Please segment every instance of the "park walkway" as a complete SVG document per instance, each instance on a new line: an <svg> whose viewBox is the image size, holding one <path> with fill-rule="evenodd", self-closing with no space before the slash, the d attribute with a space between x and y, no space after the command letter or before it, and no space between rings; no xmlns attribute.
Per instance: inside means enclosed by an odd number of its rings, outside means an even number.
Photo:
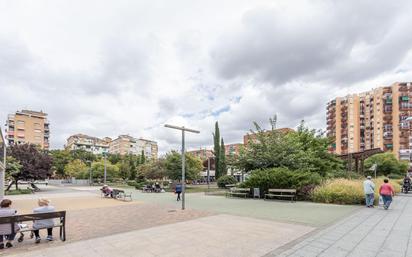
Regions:
<svg viewBox="0 0 412 257"><path fill-rule="evenodd" d="M334 225L327 228L319 232L309 236L304 240L298 242L295 246L284 247L284 251L279 249L265 257L277 256L288 257L306 256L304 257L317 256L360 256L364 257L375 256L379 257L388 256L400 257L403 256L412 256L412 195L396 197L390 209L386 211L381 208L377 208L371 209L365 208L342 220Z"/></svg>

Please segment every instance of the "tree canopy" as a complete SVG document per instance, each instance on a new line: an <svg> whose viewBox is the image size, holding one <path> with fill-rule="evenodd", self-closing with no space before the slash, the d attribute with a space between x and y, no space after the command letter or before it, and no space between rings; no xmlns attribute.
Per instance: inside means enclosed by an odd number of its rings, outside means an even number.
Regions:
<svg viewBox="0 0 412 257"><path fill-rule="evenodd" d="M175 180L180 180L181 178L182 161L181 154L175 151L171 151L166 155L165 162L166 173L169 178ZM185 177L190 180L197 179L199 175L203 168L203 165L201 159L192 155L193 154L186 153L185 158L186 162L185 167Z"/></svg>
<svg viewBox="0 0 412 257"><path fill-rule="evenodd" d="M409 165L407 161L398 161L393 153L387 152L385 153L376 154L370 157L365 160L365 170L369 170L372 166L373 164L377 164L377 175L382 175L386 176L389 174L397 174L401 175L405 174L408 169Z"/></svg>

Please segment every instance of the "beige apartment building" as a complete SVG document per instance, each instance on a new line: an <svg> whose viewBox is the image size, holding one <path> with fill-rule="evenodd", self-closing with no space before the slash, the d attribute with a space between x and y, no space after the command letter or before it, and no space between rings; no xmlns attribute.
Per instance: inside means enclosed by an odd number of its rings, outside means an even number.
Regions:
<svg viewBox="0 0 412 257"><path fill-rule="evenodd" d="M102 139L95 137L90 136L83 134L76 134L71 136L67 139L67 142L64 149L68 150L77 150L81 149L85 150L94 154L100 154L107 153L109 152L110 142L112 141L110 137L106 137Z"/></svg>
<svg viewBox="0 0 412 257"><path fill-rule="evenodd" d="M127 154L131 154L140 155L143 151L147 158L157 159L158 153L158 147L157 142L141 138L137 139L131 136L127 135L121 135L112 141L111 140L109 151L110 153L123 155Z"/></svg>
<svg viewBox="0 0 412 257"><path fill-rule="evenodd" d="M375 148L379 148L385 151L391 151L400 159L410 161L410 157L412 146L412 142L411 123L405 119L412 116L412 84L411 82L404 82L400 83L395 83L390 86L379 87L370 91L358 94L354 94L343 97L338 97L327 104L327 135L335 140L329 150L338 154L344 154L362 151Z"/></svg>
<svg viewBox="0 0 412 257"><path fill-rule="evenodd" d="M17 112L13 114L9 114L6 123L6 139L9 145L16 144L26 144L24 143L34 144L40 146L42 149L47 150L49 149L49 145L50 129L49 124L46 113L28 110L17 111Z"/></svg>

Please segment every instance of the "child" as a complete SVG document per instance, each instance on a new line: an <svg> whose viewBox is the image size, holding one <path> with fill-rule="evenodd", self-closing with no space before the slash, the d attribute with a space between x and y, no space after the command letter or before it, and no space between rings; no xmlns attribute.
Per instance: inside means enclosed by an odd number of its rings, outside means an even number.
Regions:
<svg viewBox="0 0 412 257"><path fill-rule="evenodd" d="M53 219L43 219L45 220L40 220L34 221L33 228L37 230L34 230L33 232L35 236L35 243L40 243L41 239L39 233L39 229L42 228L47 228L47 232L48 236L47 236L46 240L51 241L53 241L52 232L54 224L54 223ZM49 200L44 198L39 198L38 203L39 207L35 208L32 213L44 213L56 211L54 207L50 205L49 206L50 202Z"/></svg>
<svg viewBox="0 0 412 257"><path fill-rule="evenodd" d="M17 231L19 230L19 226L17 224L13 224L15 229L14 233L12 233L11 228L11 224L0 224L0 249L4 249L3 237L5 237L5 239L7 239L6 247L8 248L13 247L12 243L11 243L14 239ZM10 208L12 201L8 199L3 199L0 204L0 217L11 216L12 216L16 215L17 211L14 209Z"/></svg>

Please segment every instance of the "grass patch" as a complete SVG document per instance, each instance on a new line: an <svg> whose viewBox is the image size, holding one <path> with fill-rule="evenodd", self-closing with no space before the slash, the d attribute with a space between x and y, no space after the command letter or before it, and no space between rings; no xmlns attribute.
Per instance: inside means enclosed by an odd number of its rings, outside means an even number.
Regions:
<svg viewBox="0 0 412 257"><path fill-rule="evenodd" d="M32 190L28 189L17 189L19 190L15 190L5 191L5 195L14 195L27 194L31 194L32 192Z"/></svg>
<svg viewBox="0 0 412 257"><path fill-rule="evenodd" d="M326 203L343 204L364 204L365 196L363 190L363 179L349 180L351 179L332 179L334 180L329 180L314 189L312 193L312 200L316 202ZM379 197L379 188L383 183L383 178L379 178L373 181L375 184L375 204L377 204ZM400 193L401 187L397 181L390 181L390 182L394 188L396 193Z"/></svg>

